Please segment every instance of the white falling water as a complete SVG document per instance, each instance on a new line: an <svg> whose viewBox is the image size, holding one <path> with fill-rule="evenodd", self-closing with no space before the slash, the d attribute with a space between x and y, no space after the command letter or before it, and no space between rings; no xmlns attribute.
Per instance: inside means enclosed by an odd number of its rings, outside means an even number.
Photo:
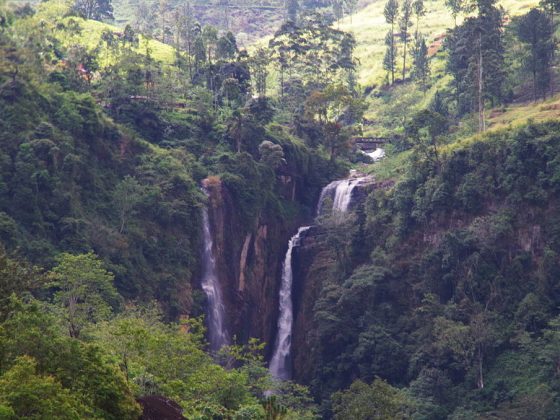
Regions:
<svg viewBox="0 0 560 420"><path fill-rule="evenodd" d="M329 184L325 187L323 189L320 196L317 208L317 215L321 215L324 210L324 202L328 196L333 201L331 213L343 213L347 212L352 199L352 194L355 187L362 183L372 179L369 177L355 177L346 179L334 181Z"/></svg>
<svg viewBox="0 0 560 420"><path fill-rule="evenodd" d="M322 214L324 202L327 197L331 197L337 186L340 181L333 181L323 188L320 195L317 206L316 213L318 216Z"/></svg>
<svg viewBox="0 0 560 420"><path fill-rule="evenodd" d="M290 358L293 318L293 309L292 292L293 276L292 257L293 249L299 245L301 241L302 234L308 230L311 226L299 227L298 232L290 239L282 270L282 278L279 301L279 310L278 329L273 356L269 365L269 370L273 377L281 380L290 379L291 375L291 362ZM324 203L327 197L333 199L332 214L347 212L352 199L352 193L355 187L364 182L368 182L373 178L369 177L354 177L349 178L332 182L322 189L317 208L317 216L322 215Z"/></svg>
<svg viewBox="0 0 560 420"><path fill-rule="evenodd" d="M377 162L385 157L385 150L382 148L376 148L376 149L370 152L360 151L363 155L365 155L369 157L374 161L372 162Z"/></svg>
<svg viewBox="0 0 560 420"><path fill-rule="evenodd" d="M278 329L273 356L269 365L269 370L273 377L284 380L290 378L291 374L290 358L293 318L292 284L293 282L292 257L293 249L300 244L302 234L310 228L309 226L299 228L298 232L290 239L282 270L282 279L279 300L279 307L280 313L278 321Z"/></svg>
<svg viewBox="0 0 560 420"><path fill-rule="evenodd" d="M207 207L203 208L203 270L201 284L208 301L208 312L207 319L210 347L212 351L217 351L229 342L227 332L224 325L225 309L220 286L217 274L216 265L213 249L213 243Z"/></svg>
<svg viewBox="0 0 560 420"><path fill-rule="evenodd" d="M333 212L337 211L340 212L346 212L348 208L351 201L353 189L359 184L362 178L355 178L351 179L345 180L340 181L336 188L333 203Z"/></svg>

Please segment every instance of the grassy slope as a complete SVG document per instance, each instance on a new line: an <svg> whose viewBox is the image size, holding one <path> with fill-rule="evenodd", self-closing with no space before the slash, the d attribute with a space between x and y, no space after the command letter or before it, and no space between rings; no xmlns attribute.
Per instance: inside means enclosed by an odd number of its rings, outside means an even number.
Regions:
<svg viewBox="0 0 560 420"><path fill-rule="evenodd" d="M374 0L371 4L354 14L345 18L340 24L340 29L353 33L357 41L356 56L360 62L359 81L364 86L369 86L381 82L385 77L385 72L382 67L383 56L385 51L384 38L390 27L385 21L383 11L386 0ZM430 44L436 35L444 33L446 29L453 26L453 20L451 15L445 7L445 0L424 0L427 13L421 20L421 31L426 37ZM509 15L514 15L526 12L531 7L538 4L538 0L501 0L500 3Z"/></svg>
<svg viewBox="0 0 560 420"><path fill-rule="evenodd" d="M36 22L45 21L54 26L59 23L67 24L69 19L73 19L78 22L83 31L78 35L72 35L65 31L57 31L57 35L65 46L70 46L76 44L82 45L91 50L97 47L100 41L103 31L108 30L115 32L122 32L122 29L105 23L73 17L65 17L70 6L71 2L64 0L55 0L37 5L37 13L32 19ZM141 36L137 52L144 53L149 49L151 56L156 60L166 64L170 64L174 62L174 51L173 47L152 39L148 39ZM110 60L101 64L103 65L110 64Z"/></svg>

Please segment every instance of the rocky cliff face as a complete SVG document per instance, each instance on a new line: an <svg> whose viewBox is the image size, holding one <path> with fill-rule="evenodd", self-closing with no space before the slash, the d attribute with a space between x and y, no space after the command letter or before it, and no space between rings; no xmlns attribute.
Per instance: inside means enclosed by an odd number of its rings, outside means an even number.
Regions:
<svg viewBox="0 0 560 420"><path fill-rule="evenodd" d="M208 194L208 211L214 239L217 269L226 308L226 326L231 336L236 336L240 343L253 336L267 342L266 357L270 358L277 331L279 289L281 281L282 264L290 237L304 221L304 216L286 222L270 215L261 214L251 227L243 226L235 203L230 193L218 178L213 177L203 181ZM292 353L295 379L304 383L310 378L314 364L311 358L315 344L313 317L313 308L326 273L335 266L334 254L327 244L325 230L320 226L314 226L305 234L301 246L293 251L294 283L293 287L294 321ZM371 178L370 182L363 182L353 190L349 209L357 212L367 196L374 188L387 187L376 183ZM289 200L297 200L297 191L290 179L281 179L283 196Z"/></svg>
<svg viewBox="0 0 560 420"><path fill-rule="evenodd" d="M278 295L280 284L282 263L289 239L301 221L295 220L285 223L276 217L261 214L251 227L243 226L234 202L226 187L216 178L210 178L204 183L209 195L208 211L214 237L217 268L226 307L227 328L231 336L236 336L241 343L253 336L267 342L267 356L270 357L276 333L276 326L278 314ZM295 187L288 181L284 181L287 199L295 198Z"/></svg>

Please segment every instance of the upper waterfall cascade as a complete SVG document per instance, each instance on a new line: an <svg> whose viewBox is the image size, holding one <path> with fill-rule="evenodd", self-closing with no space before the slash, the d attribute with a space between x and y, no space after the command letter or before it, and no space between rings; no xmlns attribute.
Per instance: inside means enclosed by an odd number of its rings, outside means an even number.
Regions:
<svg viewBox="0 0 560 420"><path fill-rule="evenodd" d="M357 186L371 182L374 179L370 176L362 176L360 177L353 177L345 179L333 181L325 187L323 188L318 202L317 211L318 216L322 214L325 210L324 208L326 199L329 198L332 200L332 209L331 211L333 214L337 212L343 213L348 211L352 198L353 191Z"/></svg>
<svg viewBox="0 0 560 420"><path fill-rule="evenodd" d="M216 262L214 254L211 228L209 220L208 210L205 206L202 211L203 219L203 273L201 282L202 288L208 300L208 330L210 346L213 351L218 351L220 348L229 343L229 339L227 331L224 324L225 312L225 307L216 268Z"/></svg>

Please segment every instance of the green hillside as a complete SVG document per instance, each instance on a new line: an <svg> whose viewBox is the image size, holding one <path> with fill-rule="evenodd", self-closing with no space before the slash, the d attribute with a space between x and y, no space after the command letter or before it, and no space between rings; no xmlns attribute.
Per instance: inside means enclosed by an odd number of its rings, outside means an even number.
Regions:
<svg viewBox="0 0 560 420"><path fill-rule="evenodd" d="M560 229L560 99L558 37L560 5L557 1L471 0L302 1L198 4L163 1L51 0L30 5L0 0L0 419L135 419L252 420L425 420L560 419ZM458 6L456 23L449 9Z"/></svg>

